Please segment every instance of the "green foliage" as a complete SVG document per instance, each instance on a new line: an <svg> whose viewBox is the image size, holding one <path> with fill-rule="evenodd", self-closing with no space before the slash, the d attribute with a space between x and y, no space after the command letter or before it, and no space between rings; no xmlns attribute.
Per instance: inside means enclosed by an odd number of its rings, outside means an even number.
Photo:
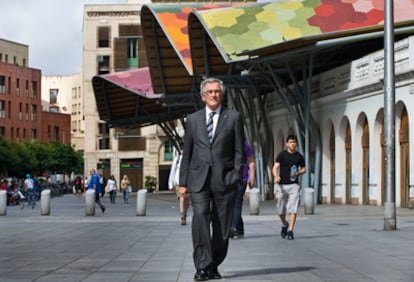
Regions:
<svg viewBox="0 0 414 282"><path fill-rule="evenodd" d="M145 176L145 179L144 184L145 188L155 188L157 184L157 180L156 177L150 175L146 175L148 176Z"/></svg>
<svg viewBox="0 0 414 282"><path fill-rule="evenodd" d="M61 144L56 142L46 143L32 142L34 143L26 142L18 143L5 140L0 137L0 170L3 174L22 177L25 173L30 172L36 175L40 175L49 170L55 173L61 173L70 174L71 172L80 173L83 171L83 158L81 154L77 152L68 144Z"/></svg>

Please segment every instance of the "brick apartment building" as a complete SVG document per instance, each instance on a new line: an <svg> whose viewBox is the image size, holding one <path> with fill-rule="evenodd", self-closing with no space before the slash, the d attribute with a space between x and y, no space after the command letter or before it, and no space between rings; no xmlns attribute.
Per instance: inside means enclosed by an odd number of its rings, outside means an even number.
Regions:
<svg viewBox="0 0 414 282"><path fill-rule="evenodd" d="M2 39L0 39L0 136L2 136L7 140L21 142L25 140L43 142L56 141L65 144L70 144L70 115L58 113L43 112L41 104L41 70L28 67L28 46Z"/></svg>

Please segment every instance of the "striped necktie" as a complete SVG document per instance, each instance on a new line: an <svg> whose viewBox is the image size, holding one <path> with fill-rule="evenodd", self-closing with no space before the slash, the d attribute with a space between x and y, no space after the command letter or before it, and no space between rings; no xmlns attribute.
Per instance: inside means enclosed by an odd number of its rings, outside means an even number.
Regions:
<svg viewBox="0 0 414 282"><path fill-rule="evenodd" d="M209 114L209 118L207 124L207 131L210 142L211 144L213 137L213 117L215 114L215 112L210 112Z"/></svg>

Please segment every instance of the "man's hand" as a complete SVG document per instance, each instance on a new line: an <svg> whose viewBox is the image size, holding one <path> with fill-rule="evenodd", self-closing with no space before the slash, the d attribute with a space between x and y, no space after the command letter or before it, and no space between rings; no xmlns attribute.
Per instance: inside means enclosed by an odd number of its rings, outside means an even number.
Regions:
<svg viewBox="0 0 414 282"><path fill-rule="evenodd" d="M274 176L274 183L279 183L281 179L279 175L275 175L277 176Z"/></svg>
<svg viewBox="0 0 414 282"><path fill-rule="evenodd" d="M187 187L183 186L180 186L179 189L179 193L182 194L182 195L187 193L188 192Z"/></svg>

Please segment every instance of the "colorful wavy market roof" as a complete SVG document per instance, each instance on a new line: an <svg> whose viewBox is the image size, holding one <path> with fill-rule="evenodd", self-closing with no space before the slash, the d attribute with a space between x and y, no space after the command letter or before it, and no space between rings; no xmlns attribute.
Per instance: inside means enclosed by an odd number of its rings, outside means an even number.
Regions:
<svg viewBox="0 0 414 282"><path fill-rule="evenodd" d="M92 82L99 114L101 119L107 121L111 127L126 127L133 128L181 118L189 111L184 108L176 109L173 111L167 111L163 104L158 102L162 94L154 94L148 67L141 69L112 73L93 77Z"/></svg>
<svg viewBox="0 0 414 282"><path fill-rule="evenodd" d="M320 42L332 40L342 40L357 35L363 35L352 41L348 41L347 50L338 56L338 48L331 44L326 50L322 60L315 60L326 69L346 63L357 57L382 48L383 44L384 0L289 0L266 3L259 3L234 6L230 4L211 4L143 5L141 12L141 22L153 92L161 95L156 100L144 95L128 102L135 103L135 111L130 111L131 119L125 118L129 122L155 122L195 111L194 99L198 81L203 75L212 75L225 76L231 73L240 77L241 65L249 61L252 56L261 56L264 60L281 53L284 60L300 60L303 53L291 53L305 47L311 52ZM414 0L399 0L394 2L394 9L396 28L404 27L414 28ZM115 85L123 91L106 89L125 96L125 91L133 93L133 88L112 83L106 85ZM158 119L150 120L150 114L155 112L152 108L162 111ZM140 119L138 109L149 113L146 119ZM124 122L119 118L118 126ZM105 92L105 85L100 91ZM106 115L107 121L112 118ZM375 39L371 36L376 32ZM124 105L120 98L120 105Z"/></svg>
<svg viewBox="0 0 414 282"><path fill-rule="evenodd" d="M351 34L370 32L374 29L381 30L384 20L384 0L298 0L296 1L281 1L244 6L218 10L210 10L193 12L198 18L210 36L226 62L243 59L238 55L248 51L309 37L330 38L345 36ZM414 24L414 0L399 0L394 2L395 22L399 23Z"/></svg>
<svg viewBox="0 0 414 282"><path fill-rule="evenodd" d="M148 61L150 68L151 76L155 92L173 95L187 94L191 91L192 59L190 51L190 45L188 33L188 15L194 11L199 11L229 7L237 5L245 5L247 2L222 3L218 4L213 3L201 4L187 4L177 5L158 4L144 5L141 10L141 22Z"/></svg>

